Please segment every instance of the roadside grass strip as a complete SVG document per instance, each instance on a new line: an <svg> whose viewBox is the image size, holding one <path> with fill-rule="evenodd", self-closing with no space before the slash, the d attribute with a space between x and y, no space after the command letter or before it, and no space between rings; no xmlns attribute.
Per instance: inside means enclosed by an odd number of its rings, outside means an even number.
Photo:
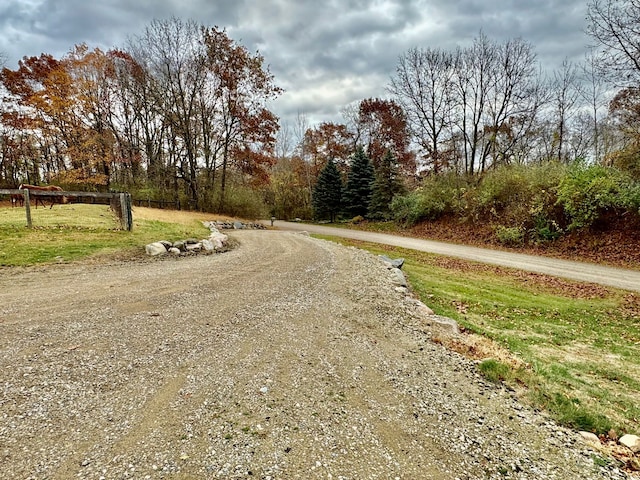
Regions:
<svg viewBox="0 0 640 480"><path fill-rule="evenodd" d="M629 292L450 258L404 249L332 237L321 237L340 243L366 249L376 254L405 258L404 270L414 293L437 314L455 319L465 329L461 340L450 341L448 346L479 360L478 368L490 381L503 382L535 407L547 410L559 423L575 429L606 435L613 430L619 435L637 432L640 421L640 295ZM510 358L506 359L461 344L469 334L479 334L497 344L497 350L508 350Z"/></svg>

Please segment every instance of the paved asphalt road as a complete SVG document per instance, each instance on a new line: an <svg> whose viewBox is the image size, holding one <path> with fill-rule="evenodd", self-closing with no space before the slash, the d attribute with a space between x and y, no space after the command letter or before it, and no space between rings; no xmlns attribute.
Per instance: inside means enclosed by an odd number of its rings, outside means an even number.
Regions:
<svg viewBox="0 0 640 480"><path fill-rule="evenodd" d="M640 271L616 268L587 263L494 250L386 234L317 225L296 223L281 221L275 221L273 226L284 230L305 231L318 234L335 236L389 245L464 259L550 275L579 281L596 283L602 285L640 292Z"/></svg>

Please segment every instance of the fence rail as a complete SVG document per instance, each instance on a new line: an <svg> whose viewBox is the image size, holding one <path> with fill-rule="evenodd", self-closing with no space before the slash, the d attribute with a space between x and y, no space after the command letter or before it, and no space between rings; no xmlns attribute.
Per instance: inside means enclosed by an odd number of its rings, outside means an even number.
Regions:
<svg viewBox="0 0 640 480"><path fill-rule="evenodd" d="M179 200L173 201L155 200L138 198L140 199L133 199L133 203L135 206L144 207L165 209L165 208L177 210L181 210L181 203Z"/></svg>
<svg viewBox="0 0 640 480"><path fill-rule="evenodd" d="M131 205L132 205L130 193L112 193L90 192L62 191L46 191L23 189L0 189L0 195L8 195L15 196L20 195L23 197L27 220L27 225L30 229L33 226L31 216L31 197L39 197L44 197L48 198L55 197L65 197L68 199L87 198L98 199L109 199L111 207L119 218L122 228L125 230L131 231L133 227Z"/></svg>

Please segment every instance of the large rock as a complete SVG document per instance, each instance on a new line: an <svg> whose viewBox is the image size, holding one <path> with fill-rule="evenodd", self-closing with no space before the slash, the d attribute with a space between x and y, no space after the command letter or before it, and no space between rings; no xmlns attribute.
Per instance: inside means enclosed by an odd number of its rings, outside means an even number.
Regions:
<svg viewBox="0 0 640 480"><path fill-rule="evenodd" d="M210 235L209 239L213 245L215 250L220 250L224 248L228 240L228 236L217 231Z"/></svg>
<svg viewBox="0 0 640 480"><path fill-rule="evenodd" d="M627 434L619 439L619 443L629 448L632 452L636 453L640 452L640 437L633 435Z"/></svg>
<svg viewBox="0 0 640 480"><path fill-rule="evenodd" d="M389 268L396 268L401 269L404 263L404 258L392 259L384 255L379 255L379 257L384 264Z"/></svg>
<svg viewBox="0 0 640 480"><path fill-rule="evenodd" d="M204 251L209 252L214 251L215 247L212 241L207 239L205 239L200 242Z"/></svg>
<svg viewBox="0 0 640 480"><path fill-rule="evenodd" d="M152 256L156 256L163 255L167 253L167 249L164 244L163 242L155 242L145 246L145 250L147 254L148 255Z"/></svg>
<svg viewBox="0 0 640 480"><path fill-rule="evenodd" d="M579 432L580 436L584 439L584 441L595 446L601 445L601 443L599 437L593 433L591 432L581 431Z"/></svg>
<svg viewBox="0 0 640 480"><path fill-rule="evenodd" d="M198 243L187 243L186 248L187 252L199 252L201 251L203 247L201 242L196 242Z"/></svg>
<svg viewBox="0 0 640 480"><path fill-rule="evenodd" d="M408 286L407 281L402 271L398 268L392 268L391 270L392 278L393 282L397 285L402 287L406 287Z"/></svg>

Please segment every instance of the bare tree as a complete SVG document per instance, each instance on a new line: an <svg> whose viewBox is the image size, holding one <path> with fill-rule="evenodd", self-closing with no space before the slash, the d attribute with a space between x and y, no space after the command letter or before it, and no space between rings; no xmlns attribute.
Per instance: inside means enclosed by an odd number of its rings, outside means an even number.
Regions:
<svg viewBox="0 0 640 480"><path fill-rule="evenodd" d="M437 173L444 168L442 151L443 145L450 135L451 119L453 103L453 85L455 69L454 57L452 53L433 48L423 49L413 48L400 57L396 71L388 89L394 96L405 111L410 128L418 143L425 153L426 167Z"/></svg>
<svg viewBox="0 0 640 480"><path fill-rule="evenodd" d="M581 95L580 88L578 81L578 67L571 62L565 59L560 69L554 71L552 86L553 107L556 126L554 134L555 144L556 148L554 154L557 159L564 162L569 161L569 149L567 148L568 124L572 117L576 113L575 109L578 99Z"/></svg>
<svg viewBox="0 0 640 480"><path fill-rule="evenodd" d="M602 72L614 77L616 81L621 81L626 84L640 81L640 0L593 0L589 3L587 18L589 22L587 32L597 43L601 50L600 65Z"/></svg>
<svg viewBox="0 0 640 480"><path fill-rule="evenodd" d="M490 162L507 161L518 139L524 135L531 128L543 100L537 61L531 45L520 39L511 40L503 44L499 44L490 40L487 36L482 33L475 40L471 47L458 50L456 57L455 78L457 101L455 120L456 127L464 137L463 152L465 171L472 174L478 171L482 172L489 166Z"/></svg>
<svg viewBox="0 0 640 480"><path fill-rule="evenodd" d="M606 82L604 77L600 74L597 67L598 61L595 53L592 49L587 54L581 68L580 79L582 86L580 90L583 99L588 105L592 122L592 151L593 157L596 162L600 162L602 158L600 135L599 121L603 107L605 103Z"/></svg>
<svg viewBox="0 0 640 480"><path fill-rule="evenodd" d="M201 27L193 21L187 22L174 18L166 21L154 20L131 45L133 56L139 65L144 65L156 87L153 91L157 98L162 101L163 119L170 133L168 138L169 154L180 178L187 183L190 200L197 209L198 202L198 153L200 134L196 118L200 96L207 78L206 53L201 41Z"/></svg>

